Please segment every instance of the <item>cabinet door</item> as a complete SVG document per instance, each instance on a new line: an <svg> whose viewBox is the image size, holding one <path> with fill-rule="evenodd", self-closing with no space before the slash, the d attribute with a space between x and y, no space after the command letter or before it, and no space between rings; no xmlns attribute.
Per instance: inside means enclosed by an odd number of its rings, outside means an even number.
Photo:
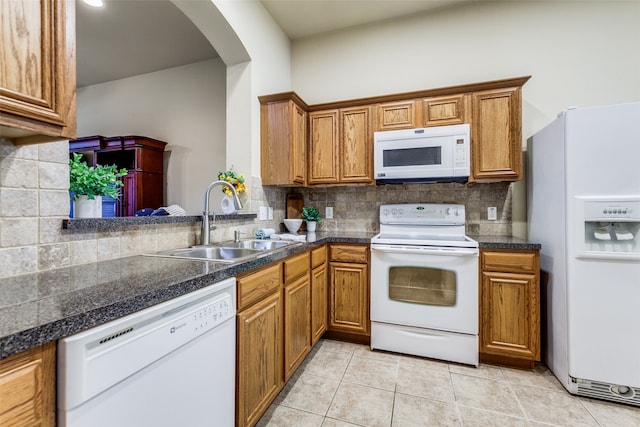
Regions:
<svg viewBox="0 0 640 427"><path fill-rule="evenodd" d="M469 121L468 115L470 108L469 104L470 96L462 94L453 96L429 98L423 99L423 121L422 125L425 127L445 125L452 125L468 123Z"/></svg>
<svg viewBox="0 0 640 427"><path fill-rule="evenodd" d="M338 110L309 112L310 126L309 157L308 178L308 184L326 184L337 183L339 179L338 174Z"/></svg>
<svg viewBox="0 0 640 427"><path fill-rule="evenodd" d="M366 264L330 262L330 304L329 329L333 331L339 331L367 335L369 331L369 309L368 268Z"/></svg>
<svg viewBox="0 0 640 427"><path fill-rule="evenodd" d="M317 342L327 329L327 269L325 264L322 265L312 270L311 277L311 336L312 346Z"/></svg>
<svg viewBox="0 0 640 427"><path fill-rule="evenodd" d="M306 181L306 171L307 119L307 113L299 106L292 102L293 124L293 132L291 144L292 150L290 166L290 171L291 181L296 184L304 185Z"/></svg>
<svg viewBox="0 0 640 427"><path fill-rule="evenodd" d="M261 103L261 177L263 185L304 185L306 178L306 158L307 118L305 109L292 100L282 100L278 101Z"/></svg>
<svg viewBox="0 0 640 427"><path fill-rule="evenodd" d="M56 353L55 341L28 351L0 360L0 426L55 426L55 395L56 385L55 381Z"/></svg>
<svg viewBox="0 0 640 427"><path fill-rule="evenodd" d="M311 287L308 273L296 281L292 284L284 288L284 349L285 371L285 381L288 380L293 373L304 359L310 350L311 296Z"/></svg>
<svg viewBox="0 0 640 427"><path fill-rule="evenodd" d="M32 0L28 1L0 1L0 8L0 59L0 134L15 139L15 143L27 143L66 138L75 138L76 128L76 77L75 54L75 1Z"/></svg>
<svg viewBox="0 0 640 427"><path fill-rule="evenodd" d="M339 182L352 183L373 183L373 135L370 117L370 107L366 106L340 110L340 143L339 156L340 160L339 177Z"/></svg>
<svg viewBox="0 0 640 427"><path fill-rule="evenodd" d="M483 271L482 276L481 323L481 353L532 360L539 360L539 326L537 280L536 274L523 274Z"/></svg>
<svg viewBox="0 0 640 427"><path fill-rule="evenodd" d="M380 131L412 128L417 127L417 106L414 100L402 101L379 104L376 106L377 112L376 131Z"/></svg>
<svg viewBox="0 0 640 427"><path fill-rule="evenodd" d="M236 425L241 427L254 425L268 407L284 384L283 378L282 333L282 301L280 292L277 292L237 315L238 326L237 331L237 380Z"/></svg>
<svg viewBox="0 0 640 427"><path fill-rule="evenodd" d="M473 93L471 157L472 161L470 180L482 182L501 181L516 181L522 178L521 106L521 91L519 87L500 90L486 91Z"/></svg>

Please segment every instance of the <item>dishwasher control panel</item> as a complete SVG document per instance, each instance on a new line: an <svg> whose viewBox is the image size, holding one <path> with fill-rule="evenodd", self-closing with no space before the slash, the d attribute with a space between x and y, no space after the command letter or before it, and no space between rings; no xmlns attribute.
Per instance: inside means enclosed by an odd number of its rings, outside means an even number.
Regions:
<svg viewBox="0 0 640 427"><path fill-rule="evenodd" d="M193 314L189 322L188 322L193 332L200 332L208 330L222 323L233 316L231 308L232 301L230 295L224 295L224 297L219 300L215 301L193 313ZM174 333L175 329L169 332Z"/></svg>

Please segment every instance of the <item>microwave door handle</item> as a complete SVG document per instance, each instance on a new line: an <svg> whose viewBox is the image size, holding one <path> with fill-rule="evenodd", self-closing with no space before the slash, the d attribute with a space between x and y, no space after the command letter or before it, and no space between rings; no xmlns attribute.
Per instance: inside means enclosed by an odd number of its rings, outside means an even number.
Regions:
<svg viewBox="0 0 640 427"><path fill-rule="evenodd" d="M475 249L466 249L462 248L458 249L435 249L429 248L407 247L398 247L388 246L372 245L370 250L389 253L408 254L434 255L447 256L464 256L477 255L478 251Z"/></svg>

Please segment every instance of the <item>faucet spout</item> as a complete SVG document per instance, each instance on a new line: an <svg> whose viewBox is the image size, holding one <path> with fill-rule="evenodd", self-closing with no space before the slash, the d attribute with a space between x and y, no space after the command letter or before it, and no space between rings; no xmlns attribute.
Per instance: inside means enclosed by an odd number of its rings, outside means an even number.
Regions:
<svg viewBox="0 0 640 427"><path fill-rule="evenodd" d="M219 180L212 182L206 187L204 195L204 206L201 229L201 236L200 241L201 245L210 245L210 227L211 229L209 214L210 216L210 195L211 191L214 187L223 185L228 187L232 193L234 205L235 209L240 210L243 208L242 204L233 185L225 181ZM213 214L215 222L215 213L211 212Z"/></svg>

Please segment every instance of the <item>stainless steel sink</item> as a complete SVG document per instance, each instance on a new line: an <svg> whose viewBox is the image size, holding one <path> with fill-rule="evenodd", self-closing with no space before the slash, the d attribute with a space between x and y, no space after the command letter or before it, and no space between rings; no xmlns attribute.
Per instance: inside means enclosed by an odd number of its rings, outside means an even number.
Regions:
<svg viewBox="0 0 640 427"><path fill-rule="evenodd" d="M259 240L242 240L240 241L231 241L223 242L206 246L196 246L188 248L167 250L149 254L143 254L146 256L152 256L213 261L230 263L244 261L266 255L271 251L297 244L301 244L299 242L285 241Z"/></svg>
<svg viewBox="0 0 640 427"><path fill-rule="evenodd" d="M236 248L253 249L251 250L265 251L278 249L289 246L298 242L287 241L265 240L254 240L247 240L222 242L216 246L223 247Z"/></svg>
<svg viewBox="0 0 640 427"><path fill-rule="evenodd" d="M206 247L195 247L189 248L168 250L144 255L153 256L203 260L207 260L231 263L250 259L263 254L263 251L243 248L208 246Z"/></svg>

